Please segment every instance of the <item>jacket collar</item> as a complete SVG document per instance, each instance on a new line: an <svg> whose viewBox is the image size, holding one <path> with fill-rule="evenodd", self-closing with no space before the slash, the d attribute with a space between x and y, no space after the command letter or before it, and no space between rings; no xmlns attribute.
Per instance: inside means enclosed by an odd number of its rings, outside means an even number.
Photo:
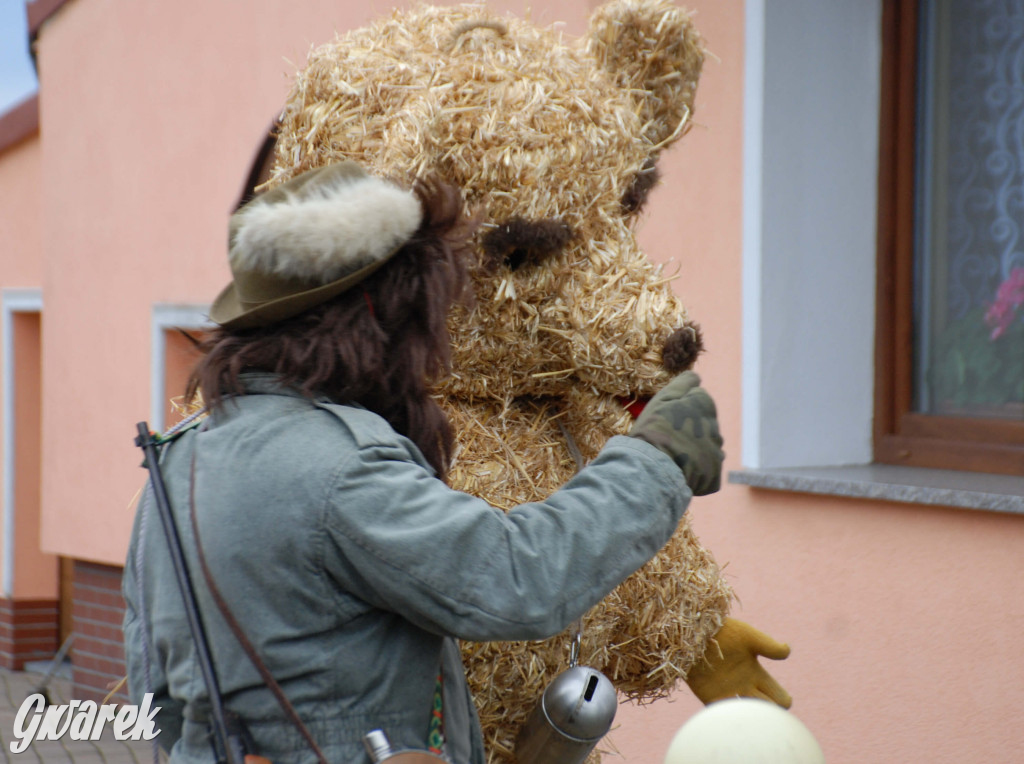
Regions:
<svg viewBox="0 0 1024 764"><path fill-rule="evenodd" d="M259 394L278 395L300 398L307 398L299 390L283 383L277 374L271 372L255 371L250 371L239 374L239 379L246 394L261 395ZM318 401L324 396L317 396Z"/></svg>
<svg viewBox="0 0 1024 764"><path fill-rule="evenodd" d="M246 395L276 395L307 400L316 403L343 403L332 399L326 395L319 393L310 398L294 387L283 383L278 375L272 372L256 371L249 371L238 375ZM352 402L343 404L358 408L364 407Z"/></svg>

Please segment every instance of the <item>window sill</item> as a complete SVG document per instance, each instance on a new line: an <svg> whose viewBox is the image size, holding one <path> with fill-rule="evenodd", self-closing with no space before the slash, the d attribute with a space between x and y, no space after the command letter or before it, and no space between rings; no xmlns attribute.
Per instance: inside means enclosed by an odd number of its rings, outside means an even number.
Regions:
<svg viewBox="0 0 1024 764"><path fill-rule="evenodd" d="M792 468L746 469L729 472L727 482L765 489L909 503L1024 514L1024 477L874 464L851 466Z"/></svg>

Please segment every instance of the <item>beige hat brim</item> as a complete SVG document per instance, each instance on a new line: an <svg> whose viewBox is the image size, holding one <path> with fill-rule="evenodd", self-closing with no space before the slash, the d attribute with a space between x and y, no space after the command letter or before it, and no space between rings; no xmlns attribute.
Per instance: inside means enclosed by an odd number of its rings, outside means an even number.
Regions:
<svg viewBox="0 0 1024 764"><path fill-rule="evenodd" d="M262 327L290 318L340 295L353 285L365 279L387 262L401 247L389 255L335 281L310 288L307 282L293 281L292 286L293 291L270 301L248 304L242 300L233 281L223 289L214 302L210 311L210 319L223 327L235 330Z"/></svg>
<svg viewBox="0 0 1024 764"><path fill-rule="evenodd" d="M266 326L291 317L334 298L375 272L406 244L422 221L423 209L415 194L368 174L356 162L344 161L303 172L274 189L253 199L231 216L229 227L229 262L234 280L217 296L209 314L212 320L228 329L246 329Z"/></svg>

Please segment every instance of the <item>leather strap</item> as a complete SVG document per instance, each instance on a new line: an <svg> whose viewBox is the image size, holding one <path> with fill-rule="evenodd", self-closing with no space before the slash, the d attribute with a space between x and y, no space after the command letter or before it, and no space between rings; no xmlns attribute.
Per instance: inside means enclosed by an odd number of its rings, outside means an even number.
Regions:
<svg viewBox="0 0 1024 764"><path fill-rule="evenodd" d="M190 471L189 503L190 507L190 520L200 566L211 595L230 629L267 686L275 697L289 721L293 724L317 757L319 764L328 764L327 760L307 728L275 679L262 661L253 645L248 639L220 592L208 567L201 542L195 508L195 475L196 455L193 449Z"/></svg>

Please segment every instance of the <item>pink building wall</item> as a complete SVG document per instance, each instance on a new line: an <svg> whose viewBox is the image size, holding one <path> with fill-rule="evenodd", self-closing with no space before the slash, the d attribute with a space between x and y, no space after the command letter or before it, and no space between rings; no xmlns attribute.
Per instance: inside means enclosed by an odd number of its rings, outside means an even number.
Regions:
<svg viewBox="0 0 1024 764"><path fill-rule="evenodd" d="M232 4L191 1L168 5L80 0L68 3L40 34L43 130L42 183L45 321L43 544L48 552L114 565L121 564L133 514L129 502L143 478L131 440L134 423L149 412L149 322L152 303L207 303L226 279L223 229L262 131L284 99L290 73L309 47L387 10L391 4L316 2L265 4L243 17ZM691 510L697 530L719 559L742 600L735 614L793 645L792 658L770 668L795 696L794 710L818 737L830 762L1008 761L1024 741L1017 717L1024 663L1015 641L1024 623L1024 600L1015 592L1023 570L1024 524L1018 516L780 493L727 484L719 495L694 501ZM705 331L709 349L698 368L719 405L730 469L741 468L741 257L744 6L740 0L702 0L690 3L712 52L700 90L694 130L662 160L664 183L650 201L642 238L655 259L675 258L681 268L678 290ZM659 762L672 734L699 706L683 688L674 700L639 709L623 707L611 742L629 762ZM533 18L542 21L566 20L569 33L582 32L591 2L534 4ZM522 14L523 2L499 5Z"/></svg>
<svg viewBox="0 0 1024 764"><path fill-rule="evenodd" d="M42 274L42 222L43 216L41 204L41 145L37 134L28 136L0 152L0 263L0 288L36 288L40 286Z"/></svg>
<svg viewBox="0 0 1024 764"><path fill-rule="evenodd" d="M16 411L13 463L19 472L16 476L0 475L0 481L13 481L13 503L28 510L14 517L14 536L12 580L8 582L11 598L55 597L56 593L56 558L39 552L39 473L40 425L39 418L39 376L40 322L37 314L12 313L10 331L14 347L7 349L16 356L16 366L11 371L16 398L14 402ZM0 290L39 289L42 279L41 150L38 134L30 134L0 152Z"/></svg>
<svg viewBox="0 0 1024 764"><path fill-rule="evenodd" d="M2 365L3 391L0 395L0 427L4 433L0 450L0 481L3 503L0 533L0 667L13 668L54 653L57 637L58 560L54 555L43 552L40 541L41 377L41 320L37 305L42 272L41 146L37 129L38 121L35 101L29 98L0 117L0 292L3 314L0 356L10 362Z"/></svg>
<svg viewBox="0 0 1024 764"><path fill-rule="evenodd" d="M45 599L56 597L58 582L58 561L54 555L41 552L40 528L41 446L41 315L35 311L12 315L14 350L16 403L15 412L15 456L16 480L13 493L14 505L17 509L14 519L14 556L10 596L15 599Z"/></svg>

